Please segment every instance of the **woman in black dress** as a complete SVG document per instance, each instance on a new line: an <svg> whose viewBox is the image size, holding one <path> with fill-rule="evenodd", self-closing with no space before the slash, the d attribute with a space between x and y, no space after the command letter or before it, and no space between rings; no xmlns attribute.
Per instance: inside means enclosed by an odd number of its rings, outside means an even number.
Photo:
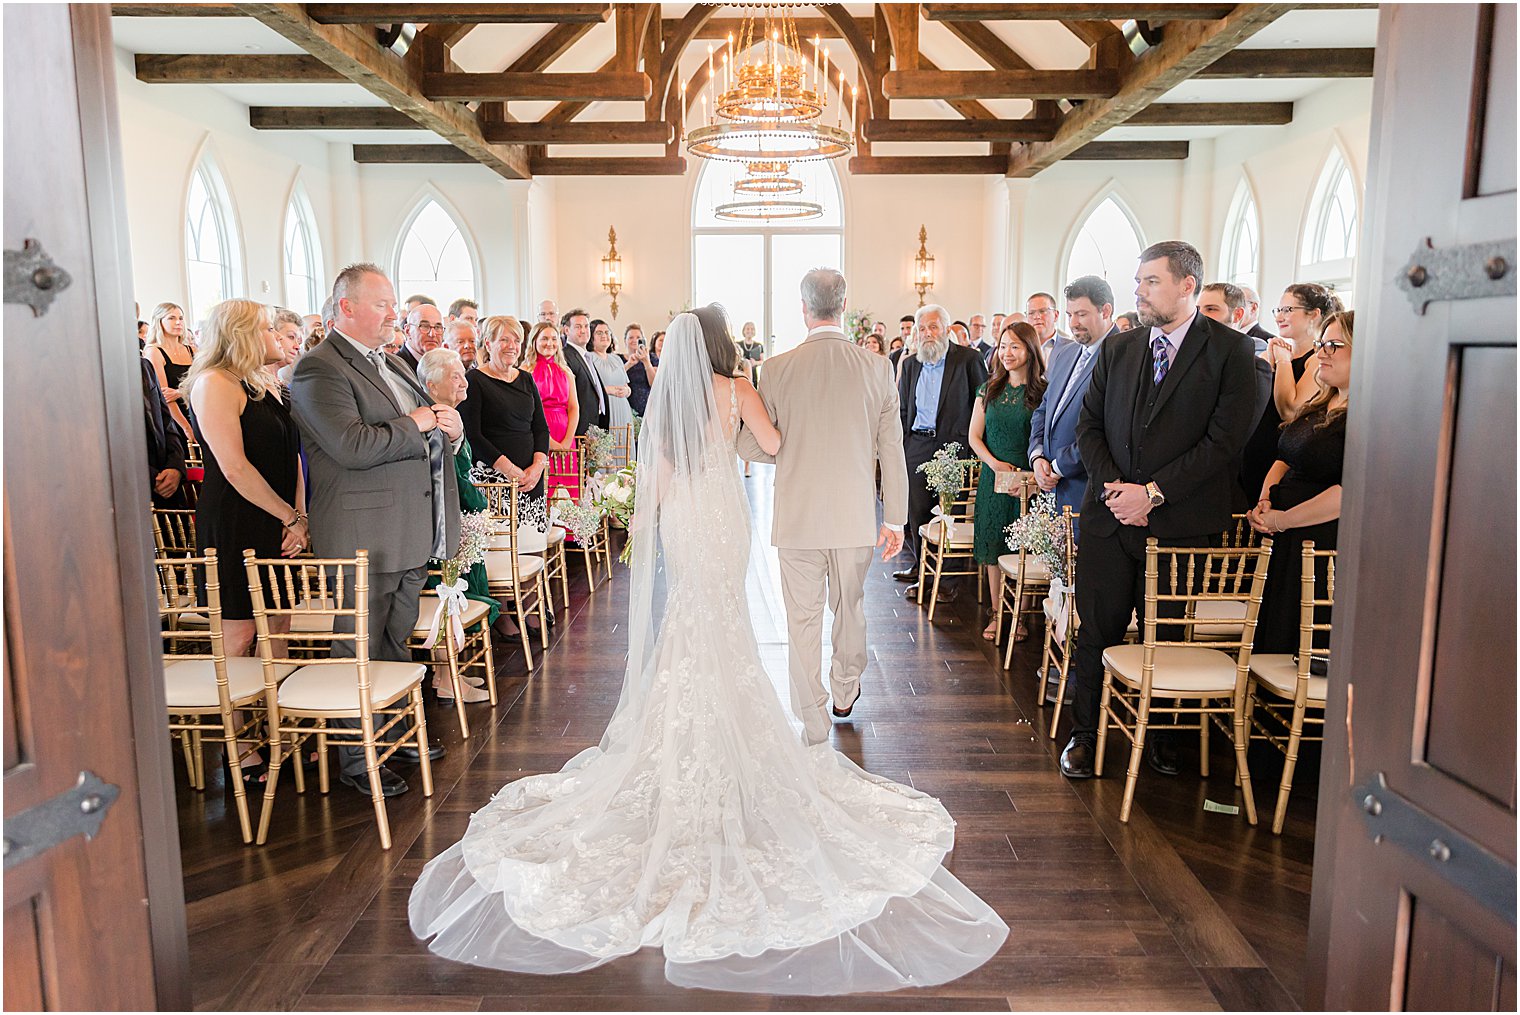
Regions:
<svg viewBox="0 0 1520 1015"><path fill-rule="evenodd" d="M177 305L165 302L155 307L151 317L149 332L141 355L153 365L157 380L171 417L186 435L191 433L191 426L185 410L186 401L183 392L183 381L193 362L195 348L188 340L184 311Z"/></svg>
<svg viewBox="0 0 1520 1015"><path fill-rule="evenodd" d="M467 439L477 463L489 466L506 475L534 497L541 497L550 444L550 433L542 402L532 375L517 366L523 343L522 325L511 316L491 316L482 323L483 359L479 367L468 375L468 396L459 407Z"/></svg>
<svg viewBox="0 0 1520 1015"><path fill-rule="evenodd" d="M1312 283L1293 284L1286 289L1274 314L1280 337L1271 340L1264 355L1273 366L1273 394L1243 452L1239 482L1247 497L1257 493L1277 457L1278 443L1283 421L1294 417L1299 408L1316 394L1316 385L1308 364L1314 353L1313 346L1330 316L1343 310L1342 302L1325 286Z"/></svg>
<svg viewBox="0 0 1520 1015"><path fill-rule="evenodd" d="M1317 366L1317 393L1282 427L1277 457L1262 487L1260 501L1249 514L1253 529L1275 540L1254 640L1254 651L1261 653L1291 653L1297 651L1299 643L1303 543L1312 541L1317 549L1336 549L1337 542L1354 317L1353 311L1331 314L1313 345ZM1328 648L1328 632L1316 632L1316 648ZM1328 623L1328 613L1317 609L1316 624ZM1323 595L1324 569L1316 578Z"/></svg>

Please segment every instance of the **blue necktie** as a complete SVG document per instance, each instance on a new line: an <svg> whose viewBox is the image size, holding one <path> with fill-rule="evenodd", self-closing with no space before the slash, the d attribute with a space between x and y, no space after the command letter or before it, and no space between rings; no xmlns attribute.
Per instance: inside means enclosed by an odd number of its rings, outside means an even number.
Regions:
<svg viewBox="0 0 1520 1015"><path fill-rule="evenodd" d="M1158 335L1152 340L1153 356L1153 381L1156 387L1160 386L1169 368L1168 343L1163 336Z"/></svg>

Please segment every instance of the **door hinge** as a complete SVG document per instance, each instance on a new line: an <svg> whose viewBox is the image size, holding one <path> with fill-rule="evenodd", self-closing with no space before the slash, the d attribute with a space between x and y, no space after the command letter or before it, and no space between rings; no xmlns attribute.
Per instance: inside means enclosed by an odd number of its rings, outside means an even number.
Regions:
<svg viewBox="0 0 1520 1015"><path fill-rule="evenodd" d="M67 271L57 266L36 239L26 238L22 250L4 250L4 302L8 304L24 304L30 306L35 317L43 316L59 293L71 285L72 277Z"/></svg>
<svg viewBox="0 0 1520 1015"><path fill-rule="evenodd" d="M1405 292L1417 314L1424 314L1429 303L1433 302L1516 295L1516 239L1475 243L1435 249L1427 236L1417 247L1408 263L1394 280L1396 285Z"/></svg>
<svg viewBox="0 0 1520 1015"><path fill-rule="evenodd" d="M121 792L119 787L106 783L93 773L86 771L80 773L78 781L74 787L22 812L4 819L3 868L7 870L34 857L81 833L88 839L96 835L106 814Z"/></svg>

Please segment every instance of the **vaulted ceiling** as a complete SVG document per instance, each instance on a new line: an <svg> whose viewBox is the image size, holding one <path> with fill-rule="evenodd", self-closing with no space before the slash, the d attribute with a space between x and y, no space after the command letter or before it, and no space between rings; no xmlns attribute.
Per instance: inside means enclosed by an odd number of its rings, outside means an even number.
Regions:
<svg viewBox="0 0 1520 1015"><path fill-rule="evenodd" d="M709 49L721 57L750 7L700 4L287 4L116 4L112 5L117 43L134 53L138 80L167 87L189 83L215 86L249 107L249 125L261 130L314 131L351 143L357 162L476 162L514 180L539 175L680 175L688 168L676 136L682 82L692 106L705 82ZM1370 77L1377 15L1375 4L1050 3L793 4L801 38L823 37L835 72L860 89L853 173L988 174L1029 177L1064 159L1186 159L1189 142L1232 127L1291 123L1294 102L1336 78Z"/></svg>

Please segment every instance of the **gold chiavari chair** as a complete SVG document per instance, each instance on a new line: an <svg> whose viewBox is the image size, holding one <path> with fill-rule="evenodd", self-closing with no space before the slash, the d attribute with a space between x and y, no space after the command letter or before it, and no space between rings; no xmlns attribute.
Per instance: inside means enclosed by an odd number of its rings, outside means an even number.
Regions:
<svg viewBox="0 0 1520 1015"><path fill-rule="evenodd" d="M490 606L477 600L467 600L459 621L464 635L462 639L456 638L454 627L447 617L438 616L441 598L434 589L419 595L419 614L408 644L413 650L431 652L434 667L442 665L447 673L458 715L462 737L468 739L470 735L465 709L465 677L470 670L480 669L489 697L489 703L494 708L498 703L489 622ZM434 627L435 615L437 619L435 643L430 649L425 644Z"/></svg>
<svg viewBox="0 0 1520 1015"><path fill-rule="evenodd" d="M1234 602L1208 602L1196 604L1198 624L1192 630L1193 639L1199 641L1212 641L1238 639L1244 615L1244 605ZM1221 535L1220 546L1227 548L1252 548L1260 545L1261 537L1250 525L1245 514L1234 514L1230 524Z"/></svg>
<svg viewBox="0 0 1520 1015"><path fill-rule="evenodd" d="M258 559L250 549L244 553L265 685L269 692L268 721L271 734L271 759L256 842L266 842L281 765L287 752L293 755L299 779L302 744L315 736L319 760L319 786L324 795L329 789L327 750L333 744L362 748L382 849L391 847L390 828L378 770L401 746L413 746L419 753L423 794L431 797L433 789L422 688L426 667L418 663L370 659L368 602L369 552L360 549L354 559ZM309 657L293 655L292 646L311 639L352 643L353 657ZM331 632L301 633L298 627L325 627L315 617L331 617ZM290 617L290 634L272 632L272 618ZM334 719L359 720L358 728L330 726ZM352 631L340 630L343 617L351 621ZM286 676L279 672L285 666L295 667Z"/></svg>
<svg viewBox="0 0 1520 1015"><path fill-rule="evenodd" d="M227 760L228 774L244 844L254 841L241 771L241 758L268 743L264 727L269 695L261 660L250 656L226 657L224 649L217 551L208 548L204 557L158 556L155 561L161 590L160 613L166 622L163 676L170 734L180 742L192 788L205 791L204 742L221 744ZM173 621L174 616L204 609L208 630L187 630ZM293 670L293 665L275 668L276 680ZM203 588L206 607L196 606Z"/></svg>
<svg viewBox="0 0 1520 1015"><path fill-rule="evenodd" d="M151 520L156 556L185 558L197 555L195 511L191 509L151 508ZM163 621L175 631L194 631L203 643L210 621L202 609L183 609L186 605L195 606L193 599L189 603L168 599L175 607L174 612L163 615ZM172 653L195 650L191 641L176 640L165 645L165 652ZM168 593L161 579L160 584L161 596Z"/></svg>
<svg viewBox="0 0 1520 1015"><path fill-rule="evenodd" d="M1322 742L1328 678L1311 673L1317 632L1327 637L1331 627L1329 612L1333 606L1337 555L1336 550L1316 550L1312 540L1302 546L1300 629L1298 654L1262 654L1251 657L1247 715L1255 731L1251 738L1271 742L1285 757L1272 826L1272 834L1281 834L1301 742ZM1318 726L1320 733L1305 736L1305 726Z"/></svg>
<svg viewBox="0 0 1520 1015"><path fill-rule="evenodd" d="M979 475L980 461L964 460L961 487L953 496L948 513L934 517L919 527L920 557L918 579L918 602L923 605L925 588L930 588L928 620L933 621L943 578L970 575L975 577L979 604L982 600L982 570L974 559L974 515L976 484L975 476Z"/></svg>
<svg viewBox="0 0 1520 1015"><path fill-rule="evenodd" d="M1054 709L1048 734L1053 740L1061 714L1075 651L1079 623L1075 600L1075 576L1077 547L1074 524L1078 516L1068 505L1062 508L1062 531L1065 549L1065 566L1060 576L1061 589L1059 599L1053 582L1043 604L1045 627L1041 664L1038 671L1041 703L1045 700L1044 687L1047 676L1052 668L1059 674Z"/></svg>
<svg viewBox="0 0 1520 1015"><path fill-rule="evenodd" d="M185 480L182 484L186 503L192 508L196 505L204 473L204 454L202 445L195 440L192 435L187 435L186 468L187 472Z"/></svg>
<svg viewBox="0 0 1520 1015"><path fill-rule="evenodd" d="M544 535L535 531L531 536L523 531L520 516L521 491L512 483L480 483L476 486L485 496L499 534L497 547L486 552L488 593L513 613L517 624L527 667L531 671L534 663L527 617L535 610L539 616L541 648L548 648L547 578L544 553L547 547ZM530 546L539 553L527 552Z"/></svg>
<svg viewBox="0 0 1520 1015"><path fill-rule="evenodd" d="M998 565L1002 580L997 608L997 644L1002 644L1004 614L1011 617L1002 667L1006 670L1010 667L1018 628L1024 617L1044 615L1041 606L1026 606L1026 597L1039 596L1049 588L1051 575L1048 564L1037 554L1022 550L1000 555ZM1018 495L1021 517L1028 511L1030 498L1035 489L1033 475L1024 475Z"/></svg>
<svg viewBox="0 0 1520 1015"><path fill-rule="evenodd" d="M1231 734L1247 820L1252 826L1258 821L1246 757L1246 697L1254 633L1271 551L1270 539L1253 548L1162 548L1153 537L1147 541L1141 642L1106 647L1094 773L1101 775L1109 723L1117 724L1131 744L1120 821L1128 822L1148 729L1154 716L1196 715L1197 724L1166 726L1165 730L1196 729L1200 732L1200 775L1208 776L1208 730L1212 721ZM1244 602L1246 615L1238 638L1200 644L1191 637L1191 629L1198 625L1195 606L1203 602ZM1170 699L1170 705L1155 704L1154 698Z"/></svg>
<svg viewBox="0 0 1520 1015"><path fill-rule="evenodd" d="M613 439L613 446L611 468L616 469L624 468L634 463L635 459L635 451L633 434L634 428L633 423L611 426L609 432Z"/></svg>
<svg viewBox="0 0 1520 1015"><path fill-rule="evenodd" d="M579 539L575 547L564 547L565 551L580 554L585 567L589 590L594 592L596 588L596 567L604 565L608 579L612 578L611 555L609 550L610 528L604 516L596 533L589 538ZM588 474L584 449L585 436L577 436L574 441L575 447L574 452L550 450L550 470L562 474L578 470L578 489L583 500L586 494ZM549 500L551 505L557 500L557 489L550 483Z"/></svg>

